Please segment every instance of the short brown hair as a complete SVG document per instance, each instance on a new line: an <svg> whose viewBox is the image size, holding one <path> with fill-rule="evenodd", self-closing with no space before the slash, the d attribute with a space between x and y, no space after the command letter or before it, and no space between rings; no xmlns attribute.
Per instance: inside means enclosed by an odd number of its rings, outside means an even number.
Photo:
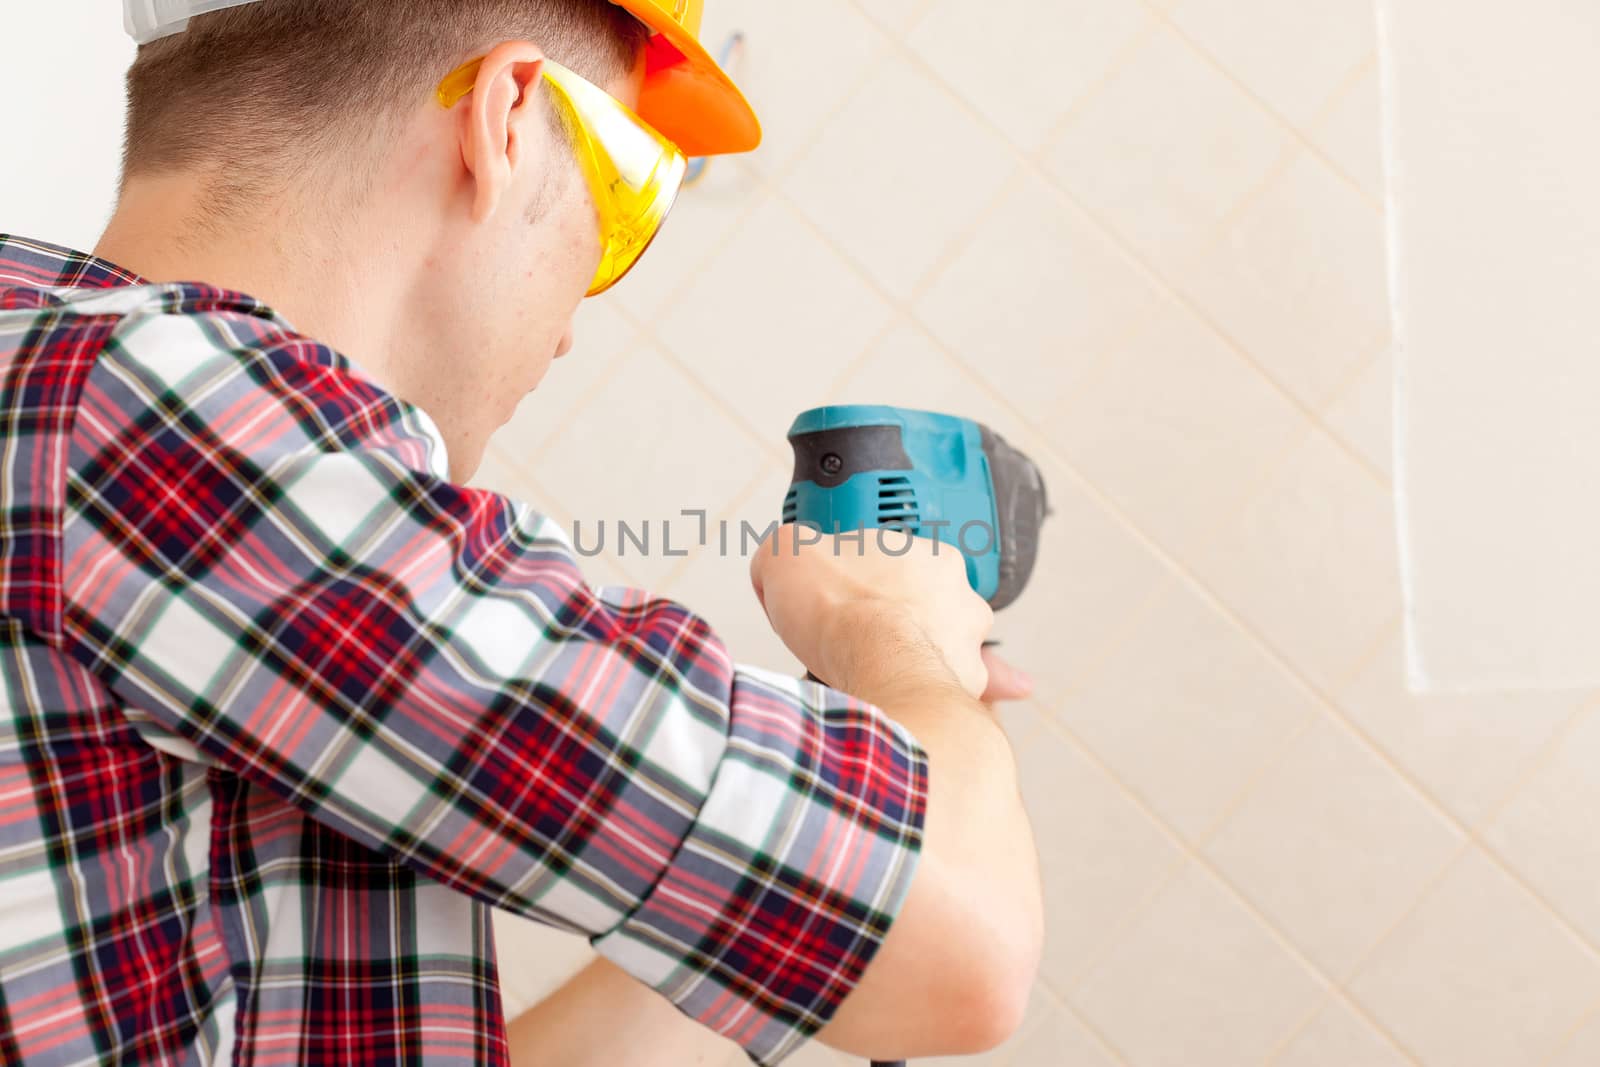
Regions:
<svg viewBox="0 0 1600 1067"><path fill-rule="evenodd" d="M556 60L601 84L632 67L650 31L610 0L260 0L192 18L186 31L141 46L126 78L128 107L123 178L146 171L212 164L234 171L229 186L249 187L248 177L335 143L348 143L353 132L378 130L427 95L453 66L505 39L535 40Z"/></svg>

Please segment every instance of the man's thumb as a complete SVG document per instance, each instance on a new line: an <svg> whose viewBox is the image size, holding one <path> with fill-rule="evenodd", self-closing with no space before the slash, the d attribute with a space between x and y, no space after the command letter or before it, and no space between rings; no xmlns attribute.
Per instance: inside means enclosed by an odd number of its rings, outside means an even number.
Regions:
<svg viewBox="0 0 1600 1067"><path fill-rule="evenodd" d="M986 704L1024 699L1033 693L1033 681L1026 673L1011 665L990 647L982 649L982 657L988 669L988 685L981 699Z"/></svg>

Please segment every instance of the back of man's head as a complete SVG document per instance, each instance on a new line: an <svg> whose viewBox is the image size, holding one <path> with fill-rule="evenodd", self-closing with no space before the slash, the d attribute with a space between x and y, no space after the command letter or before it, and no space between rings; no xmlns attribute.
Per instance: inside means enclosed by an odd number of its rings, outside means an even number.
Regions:
<svg viewBox="0 0 1600 1067"><path fill-rule="evenodd" d="M122 190L97 253L153 281L200 280L261 299L307 335L343 352L392 393L428 411L446 441L452 476L464 481L477 466L490 435L572 344L571 319L601 265L603 224L572 112L557 102L542 61L554 60L624 106L636 105L644 83L649 27L610 0L259 0L193 17L184 31L142 45L128 75L128 122ZM470 93L445 108L435 94L441 80L467 61L481 57Z"/></svg>
<svg viewBox="0 0 1600 1067"><path fill-rule="evenodd" d="M128 110L123 179L171 169L219 170L220 186L244 190L275 174L291 173L316 153L385 137L405 111L428 99L439 78L474 51L508 39L534 40L553 58L601 84L631 69L647 39L648 29L609 0L261 0L192 18L186 31L143 45L127 75Z"/></svg>

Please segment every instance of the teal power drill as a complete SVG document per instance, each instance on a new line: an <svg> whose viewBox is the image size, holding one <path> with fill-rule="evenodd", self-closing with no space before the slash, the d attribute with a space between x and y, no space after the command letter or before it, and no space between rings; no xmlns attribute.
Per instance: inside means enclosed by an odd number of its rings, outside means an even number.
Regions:
<svg viewBox="0 0 1600 1067"><path fill-rule="evenodd" d="M904 528L919 536L933 537L963 552L970 585L997 610L1013 602L1026 584L1036 560L1041 526L1049 510L1043 478L1036 464L987 427L962 417L881 405L839 405L812 409L797 416L787 435L795 457L793 477L783 505L783 521L809 524L829 533L888 527Z"/></svg>
<svg viewBox="0 0 1600 1067"><path fill-rule="evenodd" d="M1050 512L1044 482L1037 465L986 426L957 416L878 405L842 405L811 409L798 416L787 433L795 458L793 478L783 504L782 521L812 525L827 534L896 526L938 540L963 553L970 586L997 610L1013 602L1027 583L1036 561L1042 523ZM874 1062L873 1067L904 1067L904 1063Z"/></svg>

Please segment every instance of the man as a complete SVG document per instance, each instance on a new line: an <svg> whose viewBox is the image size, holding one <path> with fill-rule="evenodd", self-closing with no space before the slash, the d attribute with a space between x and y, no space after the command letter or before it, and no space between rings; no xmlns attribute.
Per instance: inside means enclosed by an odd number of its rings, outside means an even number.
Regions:
<svg viewBox="0 0 1600 1067"><path fill-rule="evenodd" d="M578 301L615 283L650 243L689 153L748 150L759 136L748 106L694 40L698 4L663 0L231 0L127 0L128 23L145 42L130 72L126 162L117 209L92 257L22 237L0 238L0 681L0 1063L687 1064L729 1038L760 1063L777 1063L809 1038L876 1058L979 1051L1015 1028L1038 960L1041 921L1036 861L1008 746L983 702L1025 694L1021 677L979 649L992 621L954 554L919 540L904 556L800 546L791 527L756 554L751 577L774 627L799 659L837 690L736 666L711 628L680 605L636 593L606 601L583 582L563 531L519 502L465 487L490 435L570 344ZM602 959L506 1031L487 908L502 908L588 936Z"/></svg>

